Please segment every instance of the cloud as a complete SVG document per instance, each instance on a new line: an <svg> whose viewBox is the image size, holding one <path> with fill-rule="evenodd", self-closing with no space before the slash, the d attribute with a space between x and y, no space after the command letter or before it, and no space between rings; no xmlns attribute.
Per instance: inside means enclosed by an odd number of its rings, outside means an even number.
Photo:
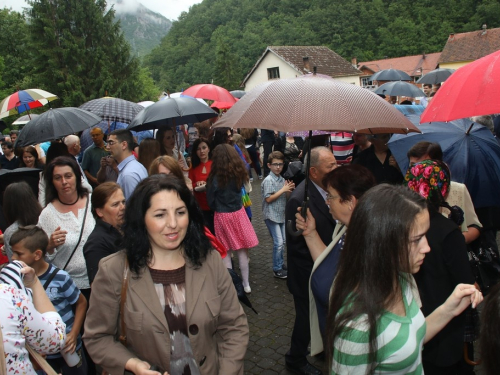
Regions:
<svg viewBox="0 0 500 375"><path fill-rule="evenodd" d="M114 5L114 8L118 14L125 13L135 13L141 4L136 0L119 0L115 2L112 1L107 4L110 5Z"/></svg>

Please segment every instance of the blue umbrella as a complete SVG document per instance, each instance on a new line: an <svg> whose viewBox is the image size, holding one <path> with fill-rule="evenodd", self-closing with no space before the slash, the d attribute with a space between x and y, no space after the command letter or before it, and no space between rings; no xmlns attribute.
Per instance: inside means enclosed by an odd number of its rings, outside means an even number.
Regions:
<svg viewBox="0 0 500 375"><path fill-rule="evenodd" d="M492 206L500 206L500 150L500 146L496 139L487 128L468 119L464 119L447 122L435 122L418 125L420 118L416 116L409 116L410 121L419 127L422 132L405 135L394 134L391 138L388 145L401 170L404 174L408 167L407 151L416 143L422 141L436 142L440 144L443 151L443 160L449 165L452 180L463 183L467 186L474 204L476 208Z"/></svg>

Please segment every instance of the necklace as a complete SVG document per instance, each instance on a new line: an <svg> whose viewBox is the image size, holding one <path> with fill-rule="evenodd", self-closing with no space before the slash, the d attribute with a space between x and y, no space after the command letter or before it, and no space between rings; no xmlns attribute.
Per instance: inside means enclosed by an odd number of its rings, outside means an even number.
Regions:
<svg viewBox="0 0 500 375"><path fill-rule="evenodd" d="M71 206L77 203L80 198L78 195L77 198L75 202L71 203L66 203L61 201L58 195L57 197L58 201L62 204L67 206Z"/></svg>

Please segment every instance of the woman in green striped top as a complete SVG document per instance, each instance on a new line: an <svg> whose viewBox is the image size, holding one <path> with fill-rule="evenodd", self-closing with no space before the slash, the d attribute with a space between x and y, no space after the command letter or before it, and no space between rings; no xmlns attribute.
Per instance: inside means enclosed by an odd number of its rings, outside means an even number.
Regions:
<svg viewBox="0 0 500 375"><path fill-rule="evenodd" d="M430 249L425 236L429 226L429 216L425 199L405 187L382 184L369 190L359 201L353 213L347 233L344 248L340 256L338 273L333 287L327 324L327 351L332 374L422 374L421 352L423 344L428 341L454 317L458 315L471 303L473 308L482 301L482 295L473 285L459 284L447 301L425 319L420 310L420 300L412 275L418 271Z"/></svg>

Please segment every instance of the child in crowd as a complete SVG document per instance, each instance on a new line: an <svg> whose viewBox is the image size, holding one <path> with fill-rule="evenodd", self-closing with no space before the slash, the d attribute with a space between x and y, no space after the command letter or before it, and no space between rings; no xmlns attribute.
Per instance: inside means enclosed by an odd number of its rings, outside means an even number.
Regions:
<svg viewBox="0 0 500 375"><path fill-rule="evenodd" d="M85 317L87 306L87 300L81 293L67 273L48 263L44 259L49 240L45 232L40 228L34 225L29 225L18 229L11 237L10 244L13 252L12 259L22 261L34 269L49 298L66 325L67 337L63 351L71 353L77 351L81 361L74 367L69 367L60 353L46 356L47 362L53 367L56 372L64 374L87 375L87 365L83 351L80 331ZM74 305L75 313L71 310Z"/></svg>
<svg viewBox="0 0 500 375"><path fill-rule="evenodd" d="M287 272L283 256L284 248L286 240L285 227L285 210L287 199L287 194L294 190L295 184L291 181L285 180L280 174L284 165L284 154L278 151L273 151L269 156L267 165L271 172L263 181L261 185L263 216L273 241L273 269L275 278L287 279Z"/></svg>

